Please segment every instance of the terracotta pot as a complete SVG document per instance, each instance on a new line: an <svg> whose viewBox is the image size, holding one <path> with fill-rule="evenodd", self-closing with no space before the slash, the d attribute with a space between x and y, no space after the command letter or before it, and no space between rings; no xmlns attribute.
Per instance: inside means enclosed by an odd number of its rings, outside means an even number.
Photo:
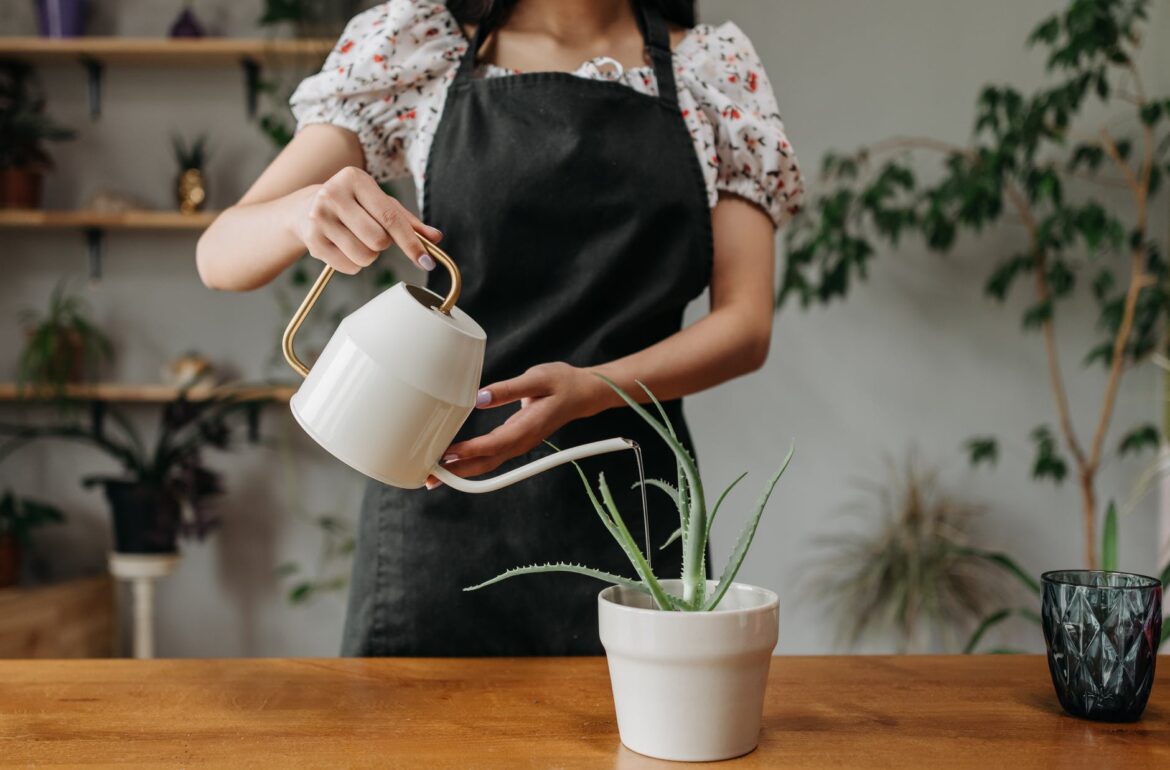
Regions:
<svg viewBox="0 0 1170 770"><path fill-rule="evenodd" d="M39 170L23 167L0 169L0 208L34 209L40 208L42 199L43 173Z"/></svg>
<svg viewBox="0 0 1170 770"><path fill-rule="evenodd" d="M0 588L14 586L19 583L20 575L20 549L18 540L11 534L0 535Z"/></svg>
<svg viewBox="0 0 1170 770"><path fill-rule="evenodd" d="M51 372L42 372L41 375L53 382L57 382L56 373L65 375L61 381L67 384L77 384L86 381L87 377L86 366L85 347L79 334L73 329L59 340ZM26 336L32 336L30 331Z"/></svg>
<svg viewBox="0 0 1170 770"><path fill-rule="evenodd" d="M181 511L179 503L169 491L158 486L126 481L107 481L102 484L112 512L114 536L114 552L125 554L167 554L178 553L177 540L181 519Z"/></svg>

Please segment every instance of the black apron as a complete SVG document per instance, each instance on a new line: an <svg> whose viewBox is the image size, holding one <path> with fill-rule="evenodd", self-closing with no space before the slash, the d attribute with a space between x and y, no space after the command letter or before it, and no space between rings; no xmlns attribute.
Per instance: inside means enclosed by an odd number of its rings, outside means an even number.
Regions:
<svg viewBox="0 0 1170 770"><path fill-rule="evenodd" d="M650 346L680 330L684 308L708 283L712 257L711 219L701 168L679 109L667 25L655 10L635 3L660 95L652 98L621 84L550 71L491 78L473 78L477 53L490 30L481 24L451 86L429 157L425 181L424 220L445 233L443 245L460 265L464 283L459 303L488 333L483 384L514 377L537 364L560 361L581 367L612 361ZM633 569L595 514L573 467L563 466L492 494L470 495L449 489L402 490L371 482L363 505L342 653L367 656L465 656L598 654L596 595L605 585L587 577L564 574L523 576L474 592L462 591L514 566L563 560L633 577ZM644 447L647 477L675 481L673 454L630 409L615 409L564 426L549 439L562 448L615 436L632 438ZM593 483L603 471L630 530L642 540L641 504L634 453L616 453L581 463ZM649 492L654 571L662 579L680 576L681 545L657 550L679 523L670 499L653 488ZM486 433L501 424L517 406L474 411L457 440ZM691 445L679 400L664 405L685 443ZM550 452L543 446L499 468L497 474ZM449 278L436 270L429 287L444 294Z"/></svg>

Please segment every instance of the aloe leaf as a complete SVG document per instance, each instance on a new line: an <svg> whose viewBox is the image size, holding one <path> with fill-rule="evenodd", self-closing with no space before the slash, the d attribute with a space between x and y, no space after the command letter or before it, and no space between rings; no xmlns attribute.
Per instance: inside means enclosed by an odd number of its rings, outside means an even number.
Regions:
<svg viewBox="0 0 1170 770"><path fill-rule="evenodd" d="M1164 592L1170 585L1170 563L1168 563L1161 573L1160 579Z"/></svg>
<svg viewBox="0 0 1170 770"><path fill-rule="evenodd" d="M706 611L716 607L732 584L750 547L764 509L777 483L789 465L794 453L794 445L789 450L782 464L770 480L760 496L747 526L743 529L717 585L715 592L703 607Z"/></svg>
<svg viewBox="0 0 1170 770"><path fill-rule="evenodd" d="M636 384L644 391L651 401L662 419L663 424L667 427L671 435L677 438L677 433L663 406L652 391L641 381L635 380ZM614 387L612 383L610 387Z"/></svg>
<svg viewBox="0 0 1170 770"><path fill-rule="evenodd" d="M749 474L744 472L726 487L717 500L708 518L707 529L705 535L708 541L713 522L724 500L736 485Z"/></svg>
<svg viewBox="0 0 1170 770"><path fill-rule="evenodd" d="M675 452L676 472L676 505L680 518L679 536L682 537L684 554L688 553L690 498L683 462L679 455ZM655 407L670 435L677 441L677 433L663 406L652 391L642 381L635 381L639 386L644 391ZM664 548L673 541L673 537L660 548ZM609 383L612 388L617 388L613 383ZM705 568L701 568L701 572L705 573Z"/></svg>
<svg viewBox="0 0 1170 770"><path fill-rule="evenodd" d="M603 472L599 477L598 485L606 508L617 530L619 542L631 562L660 609L666 610L672 608L665 592L628 529L614 501Z"/></svg>
<svg viewBox="0 0 1170 770"><path fill-rule="evenodd" d="M1106 514L1102 539L1101 568L1107 571L1116 571L1118 567L1118 514L1114 503L1110 501Z"/></svg>
<svg viewBox="0 0 1170 770"><path fill-rule="evenodd" d="M673 532L668 538L659 548L660 551L665 549L681 537L682 531L681 527Z"/></svg>
<svg viewBox="0 0 1170 770"><path fill-rule="evenodd" d="M688 536L690 530L701 533L706 531L706 516L702 483L693 459L674 434L656 419L642 406L606 377L597 375L670 446L683 472L689 489L687 494L691 504L687 512L687 518L682 527L684 548L683 571L683 601L687 603L701 603L706 589L704 562L705 538Z"/></svg>
<svg viewBox="0 0 1170 770"><path fill-rule="evenodd" d="M987 551L969 547L964 547L957 550L961 553L986 560L995 564L1008 572L1018 579L1029 591L1038 596L1043 593L1039 582L1021 567L1010 557L1003 553Z"/></svg>
<svg viewBox="0 0 1170 770"><path fill-rule="evenodd" d="M549 563L541 565L532 565L514 568L510 569L491 579L476 585L463 588L465 592L475 591L519 575L559 572L565 572L583 575L616 585L640 590L646 592L646 587L638 581L580 565L564 563Z"/></svg>
<svg viewBox="0 0 1170 770"><path fill-rule="evenodd" d="M678 490L675 486L663 480L657 479L646 479L644 483L646 486L659 489L668 495L677 508L679 504ZM639 488L643 482L635 482L631 487L633 490Z"/></svg>

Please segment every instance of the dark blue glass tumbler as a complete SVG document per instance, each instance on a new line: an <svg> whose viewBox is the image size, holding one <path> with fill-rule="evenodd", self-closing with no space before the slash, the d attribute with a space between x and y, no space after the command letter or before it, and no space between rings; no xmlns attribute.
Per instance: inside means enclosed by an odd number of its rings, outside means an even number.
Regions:
<svg viewBox="0 0 1170 770"><path fill-rule="evenodd" d="M1043 576L1042 618L1049 668L1060 703L1069 714L1094 720L1117 722L1138 720L1145 708L1153 684L1162 620L1162 589L1159 581L1150 577L1128 573L1080 570L1046 572Z"/></svg>

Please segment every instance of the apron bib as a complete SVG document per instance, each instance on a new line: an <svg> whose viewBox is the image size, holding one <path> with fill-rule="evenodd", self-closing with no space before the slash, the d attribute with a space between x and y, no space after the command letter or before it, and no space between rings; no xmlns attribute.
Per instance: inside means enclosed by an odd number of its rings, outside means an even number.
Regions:
<svg viewBox="0 0 1170 770"><path fill-rule="evenodd" d="M576 366L597 365L639 351L679 331L685 306L707 286L712 258L711 220L701 168L679 110L666 23L654 9L634 4L660 94L653 98L620 84L551 71L483 79L473 77L476 56L490 30L481 24L452 82L427 163L423 219L445 233L443 245L459 263L464 283L459 303L488 333L483 384L517 376L540 363L563 361ZM515 566L565 560L633 577L633 569L596 516L574 469L567 465L491 494L467 495L449 489L401 490L370 481L363 507L342 653L372 656L466 656L599 654L596 596L605 584L581 576L560 574L519 577L472 593L461 590ZM569 424L548 439L561 448L614 436L629 437L643 446L647 477L675 481L673 454L632 411L622 407ZM633 452L585 460L582 466L592 482L603 471L628 527L642 539L641 501ZM653 565L660 578L679 576L681 544L657 550L678 525L677 512L666 496L651 488L649 494ZM458 438L484 434L504 422L516 406L474 411ZM685 445L691 445L679 400L664 404ZM543 446L501 467L496 474L550 452ZM448 276L433 275L428 288L444 294Z"/></svg>

